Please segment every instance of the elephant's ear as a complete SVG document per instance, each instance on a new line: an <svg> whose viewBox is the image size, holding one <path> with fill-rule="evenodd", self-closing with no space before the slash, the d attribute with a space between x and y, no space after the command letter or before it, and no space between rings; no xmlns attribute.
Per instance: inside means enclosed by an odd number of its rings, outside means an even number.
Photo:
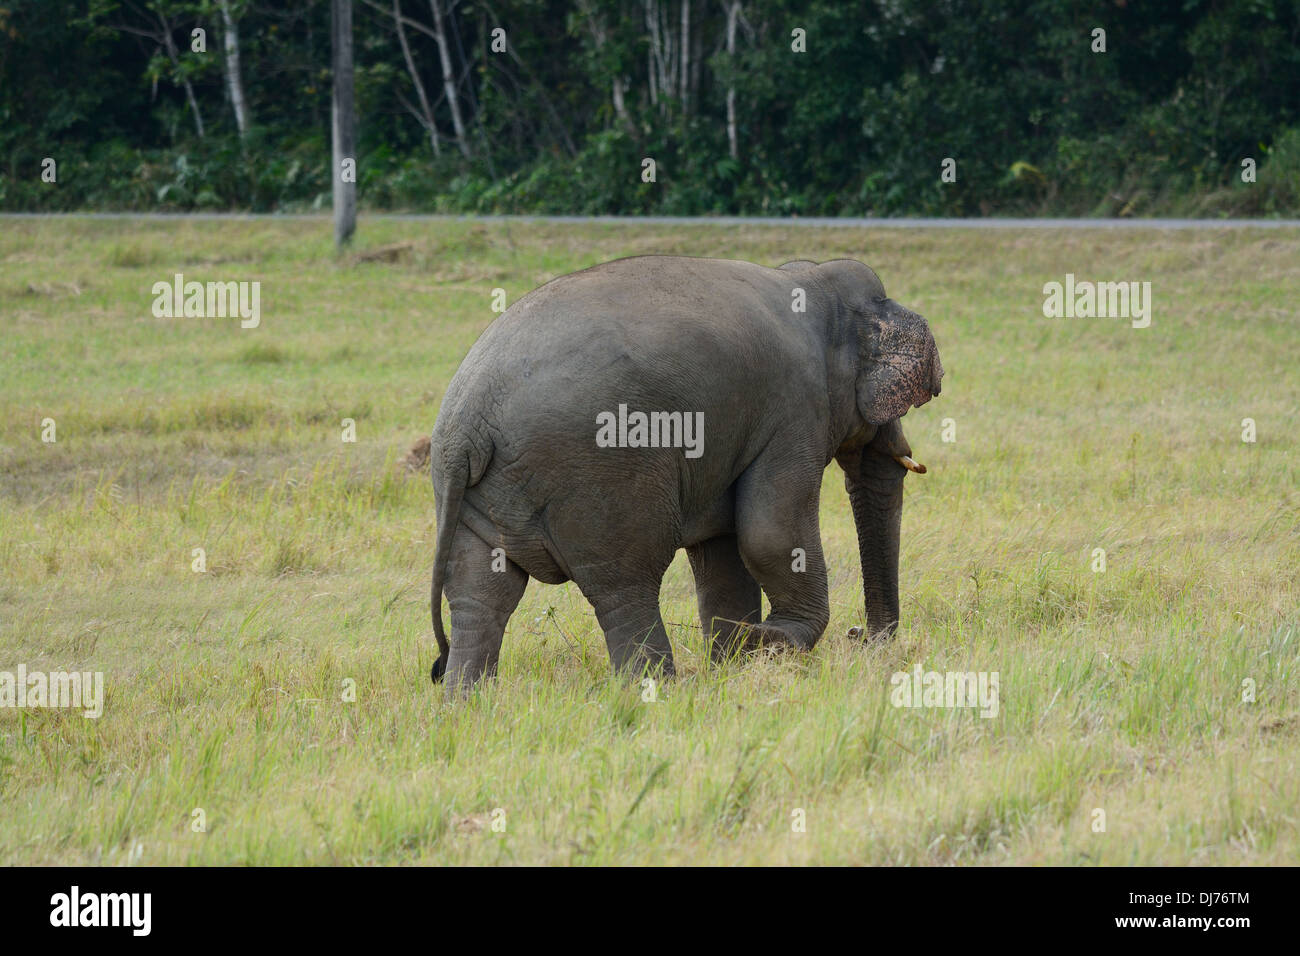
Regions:
<svg viewBox="0 0 1300 956"><path fill-rule="evenodd" d="M815 267L819 264L810 260L793 260L779 265L778 269L791 272L800 271L806 269Z"/></svg>
<svg viewBox="0 0 1300 956"><path fill-rule="evenodd" d="M860 366L856 386L856 397L860 413L869 424L881 425L899 418L912 407L922 405L939 392L943 372L935 343L925 319L888 298L880 279L871 268L857 260L832 260L819 266L819 273L830 281L839 300L846 328L852 328L857 337Z"/></svg>
<svg viewBox="0 0 1300 956"><path fill-rule="evenodd" d="M912 349L900 352L880 352L878 358L868 358L858 374L858 410L864 419L873 425L881 425L901 418L914 406L921 406L939 393L939 381L944 375L944 368L939 361L939 351L927 330L927 342L921 343L919 351Z"/></svg>

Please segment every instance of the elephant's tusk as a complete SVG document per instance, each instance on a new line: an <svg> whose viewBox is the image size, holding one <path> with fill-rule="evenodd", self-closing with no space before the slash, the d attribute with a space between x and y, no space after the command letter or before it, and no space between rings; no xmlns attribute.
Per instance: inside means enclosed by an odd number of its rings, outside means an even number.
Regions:
<svg viewBox="0 0 1300 956"><path fill-rule="evenodd" d="M927 467L915 461L910 456L894 456L894 460L906 469L915 473L923 475L927 473Z"/></svg>

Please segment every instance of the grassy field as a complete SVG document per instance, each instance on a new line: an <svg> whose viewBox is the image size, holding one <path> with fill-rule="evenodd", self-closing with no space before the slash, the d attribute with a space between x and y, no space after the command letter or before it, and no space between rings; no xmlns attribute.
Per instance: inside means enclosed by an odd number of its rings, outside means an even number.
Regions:
<svg viewBox="0 0 1300 956"><path fill-rule="evenodd" d="M107 692L101 719L57 709L0 709L0 863L1261 864L1300 863L1300 375L1300 231L994 232L362 221L358 254L335 261L326 221L0 221L0 669L103 671ZM928 316L947 370L942 396L907 417L909 441L931 473L906 481L900 635L888 646L864 647L843 636L863 615L852 520L838 469L826 472L821 521L832 585L832 624L813 654L708 665L684 554L666 577L662 599L681 674L651 701L614 678L592 612L574 588L531 585L506 634L500 678L461 704L445 705L426 677L434 650L426 590L435 535L432 488L399 459L432 426L443 390L469 345L490 321L493 287L515 298L548 278L610 258L653 251L741 258L774 265L790 258L858 257L877 269L892 297ZM153 317L151 286L179 271L188 279L261 281L261 326L242 330L238 319ZM1044 319L1043 283L1077 278L1152 282L1152 326L1136 330L1124 319ZM891 676L919 665L925 670L998 672L1000 711L890 706ZM1243 418L1256 422L1257 441L1242 441ZM355 419L356 442L343 442L343 418Z"/></svg>

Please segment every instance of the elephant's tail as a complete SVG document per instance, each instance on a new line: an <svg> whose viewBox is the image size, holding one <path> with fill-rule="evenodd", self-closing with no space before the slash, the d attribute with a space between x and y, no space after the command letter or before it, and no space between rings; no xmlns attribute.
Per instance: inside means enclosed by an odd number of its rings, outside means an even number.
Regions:
<svg viewBox="0 0 1300 956"><path fill-rule="evenodd" d="M463 498L468 482L468 462L464 456L456 456L459 464L448 469L445 475L444 493L439 502L436 517L437 526L435 556L432 575L431 592L431 606L432 624L440 655L432 666L431 678L434 683L439 682L445 674L449 655L449 643L446 636L442 615L442 598L445 575Z"/></svg>

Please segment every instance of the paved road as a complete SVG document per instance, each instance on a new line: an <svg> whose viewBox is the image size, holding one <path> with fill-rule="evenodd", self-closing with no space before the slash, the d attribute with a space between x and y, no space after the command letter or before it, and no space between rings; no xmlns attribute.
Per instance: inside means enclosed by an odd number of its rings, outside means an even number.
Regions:
<svg viewBox="0 0 1300 956"><path fill-rule="evenodd" d="M1156 229L1171 230L1239 228L1300 229L1300 219L1119 219L1093 218L1071 219L1025 218L804 218L755 217L583 216L465 216L422 214L362 214L358 220L402 220L565 223L575 224L654 225L764 226L902 229ZM0 219L75 218L137 220L312 220L329 221L329 214L167 213L0 213Z"/></svg>

